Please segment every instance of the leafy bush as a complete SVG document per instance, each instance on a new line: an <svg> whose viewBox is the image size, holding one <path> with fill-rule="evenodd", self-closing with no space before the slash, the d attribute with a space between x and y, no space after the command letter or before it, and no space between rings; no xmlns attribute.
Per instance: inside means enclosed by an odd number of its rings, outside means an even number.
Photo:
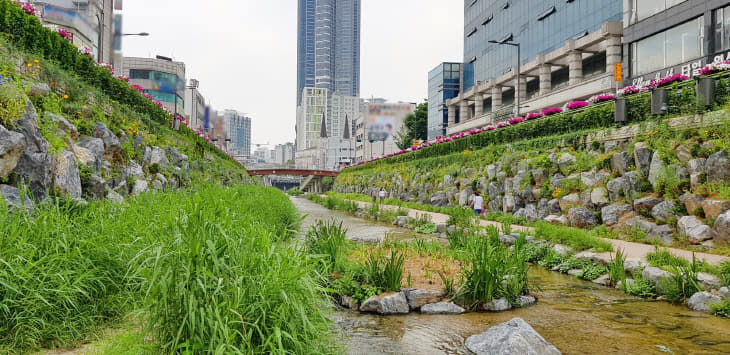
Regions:
<svg viewBox="0 0 730 355"><path fill-rule="evenodd" d="M726 286L730 286L730 262L724 262L720 267L721 280L723 285Z"/></svg>
<svg viewBox="0 0 730 355"><path fill-rule="evenodd" d="M293 196L300 196L304 194L305 193L298 188L299 187L296 187L289 189L287 192L288 195Z"/></svg>
<svg viewBox="0 0 730 355"><path fill-rule="evenodd" d="M710 307L712 314L723 317L728 318L730 318L730 301L726 301L719 302L718 304L710 305Z"/></svg>
<svg viewBox="0 0 730 355"><path fill-rule="evenodd" d="M656 296L656 285L654 282L647 280L643 278L639 275L634 275L633 282L632 284L622 283L622 290L631 295L640 297L645 298L651 298Z"/></svg>
<svg viewBox="0 0 730 355"><path fill-rule="evenodd" d="M568 257L558 253L551 249L548 249L546 253L544 258L540 261L539 260L539 265L546 267L551 269L564 263L568 258Z"/></svg>
<svg viewBox="0 0 730 355"><path fill-rule="evenodd" d="M693 262L688 266L672 266L671 269L672 276L661 280L660 283L661 292L666 296L669 301L674 302L681 302L687 299L697 292L702 290L698 280L698 273L700 269L700 264L696 262L693 253Z"/></svg>
<svg viewBox="0 0 730 355"><path fill-rule="evenodd" d="M419 226L415 229L416 234L417 233L424 234L433 234L437 232L437 229L434 223L427 223Z"/></svg>
<svg viewBox="0 0 730 355"><path fill-rule="evenodd" d="M583 268L583 271L578 277L583 280L592 281L596 279L600 276L608 272L608 269L602 266L593 263L589 263L588 265Z"/></svg>

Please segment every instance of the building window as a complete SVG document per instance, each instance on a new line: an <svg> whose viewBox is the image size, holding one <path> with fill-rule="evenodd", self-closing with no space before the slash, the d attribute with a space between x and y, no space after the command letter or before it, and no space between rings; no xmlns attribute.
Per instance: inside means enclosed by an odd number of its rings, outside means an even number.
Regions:
<svg viewBox="0 0 730 355"><path fill-rule="evenodd" d="M704 25L704 17L700 17L660 33L633 43L632 46L632 75L641 75L646 74L689 61L704 56L702 43L704 39L703 29Z"/></svg>
<svg viewBox="0 0 730 355"><path fill-rule="evenodd" d="M664 11L687 0L633 0L633 7L637 21L640 21L647 18Z"/></svg>
<svg viewBox="0 0 730 355"><path fill-rule="evenodd" d="M552 7L540 14L537 18L538 21L541 21L545 19L551 15L556 12L556 8L557 7L553 6Z"/></svg>
<svg viewBox="0 0 730 355"><path fill-rule="evenodd" d="M149 70L145 70L131 69L129 73L130 80L131 79L150 79L150 72Z"/></svg>
<svg viewBox="0 0 730 355"><path fill-rule="evenodd" d="M726 7L715 10L714 19L715 17L715 50L716 52L730 49L730 6Z"/></svg>

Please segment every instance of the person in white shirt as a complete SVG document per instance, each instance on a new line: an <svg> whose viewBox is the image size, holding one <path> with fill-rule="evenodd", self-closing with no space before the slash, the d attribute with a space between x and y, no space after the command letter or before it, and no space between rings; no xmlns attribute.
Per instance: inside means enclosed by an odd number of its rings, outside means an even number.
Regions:
<svg viewBox="0 0 730 355"><path fill-rule="evenodd" d="M482 197L480 195L478 191L475 191L473 200L470 206L474 211L476 216L479 217L481 214L484 208L484 201Z"/></svg>
<svg viewBox="0 0 730 355"><path fill-rule="evenodd" d="M379 192L380 201L381 205L382 203L383 205L386 197L386 192L382 186Z"/></svg>

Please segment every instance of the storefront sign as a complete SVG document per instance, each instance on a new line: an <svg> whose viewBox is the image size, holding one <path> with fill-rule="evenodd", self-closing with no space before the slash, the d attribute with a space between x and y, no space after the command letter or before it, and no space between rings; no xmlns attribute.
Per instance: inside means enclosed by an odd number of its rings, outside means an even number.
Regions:
<svg viewBox="0 0 730 355"><path fill-rule="evenodd" d="M725 53L719 53L715 55L701 58L658 71L653 73L630 79L630 81L625 82L626 85L643 86L647 86L652 80L676 74L680 74L692 78L700 75L699 70L706 66L709 63L717 63L730 60L730 52Z"/></svg>

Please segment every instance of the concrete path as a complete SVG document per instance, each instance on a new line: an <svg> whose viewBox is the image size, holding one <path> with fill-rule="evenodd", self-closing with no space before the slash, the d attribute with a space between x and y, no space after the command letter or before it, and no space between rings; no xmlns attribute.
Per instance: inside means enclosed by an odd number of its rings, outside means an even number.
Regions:
<svg viewBox="0 0 730 355"><path fill-rule="evenodd" d="M633 258L645 260L647 254L655 251L655 246L646 244L637 243L614 239L600 238L613 245L614 250L622 250L626 258ZM400 207L391 205L381 205L381 208L393 211L400 209L407 210L409 217L415 218L419 218L424 215L428 215L433 223L437 224L441 223L445 223L450 219L448 215L444 214ZM724 262L730 261L730 257L712 254L695 252L694 254L697 260L703 260L709 264L714 265L718 265ZM693 252L691 251L673 248L665 248L673 255L691 261ZM528 233L533 232L533 228L517 225L513 225L511 230ZM501 227L501 223L492 221L488 221L480 219L480 226L494 226ZM368 202L355 201L361 208L367 208L373 204Z"/></svg>

